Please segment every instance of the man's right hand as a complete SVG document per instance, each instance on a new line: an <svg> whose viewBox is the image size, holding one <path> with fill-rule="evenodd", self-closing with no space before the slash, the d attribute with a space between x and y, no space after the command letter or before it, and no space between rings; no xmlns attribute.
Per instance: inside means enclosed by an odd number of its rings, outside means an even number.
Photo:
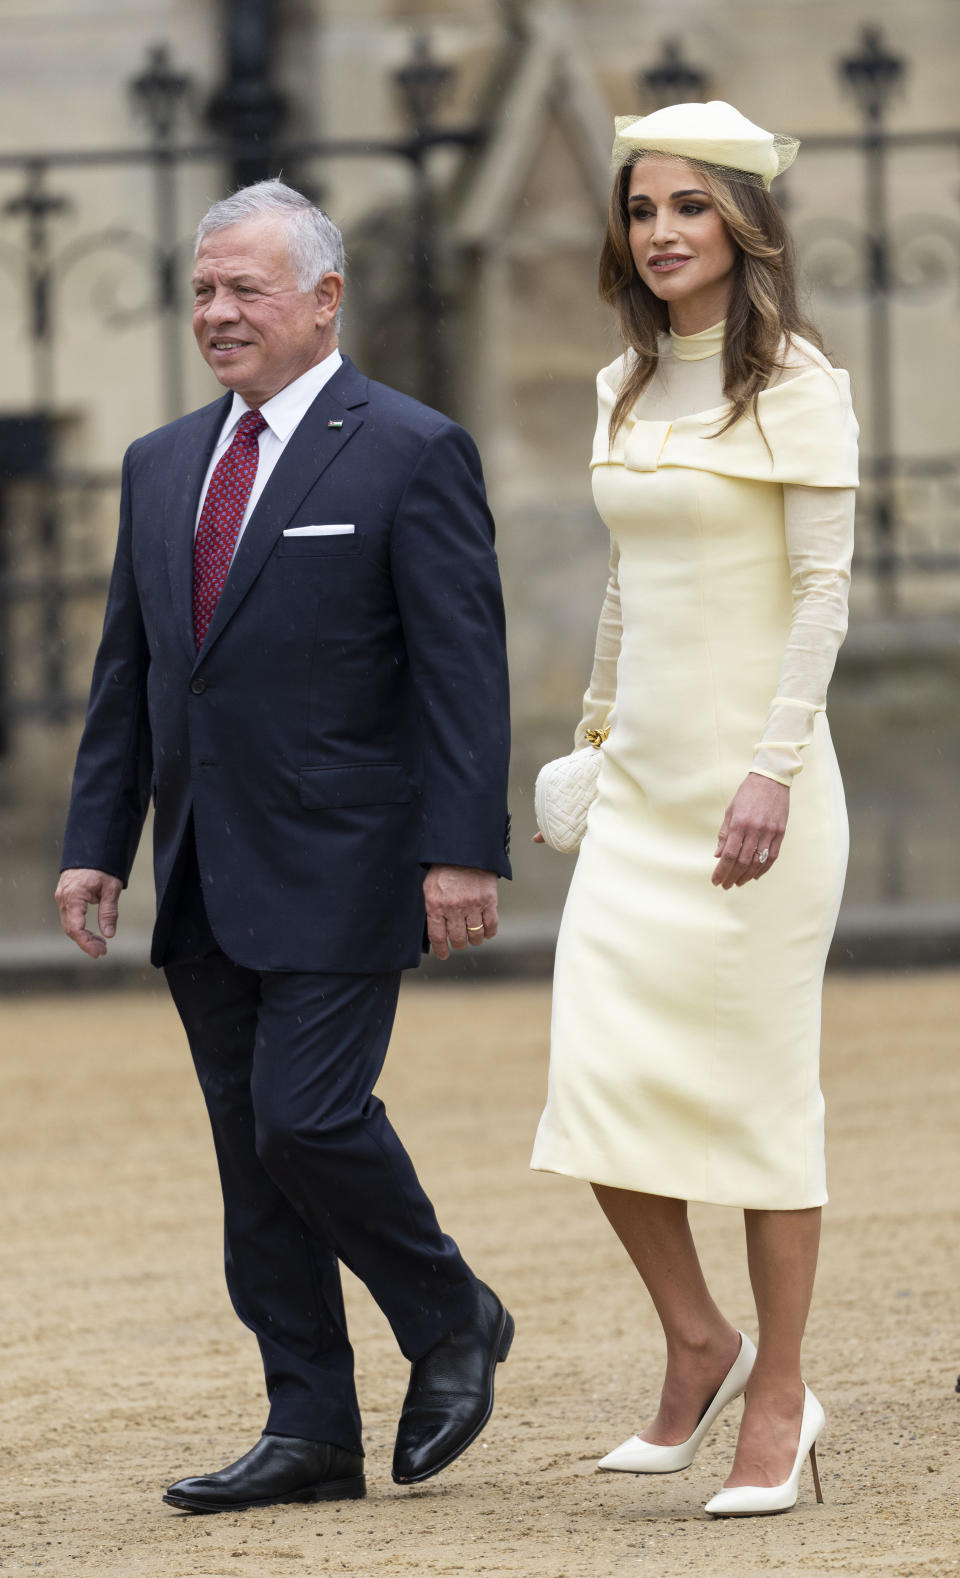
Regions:
<svg viewBox="0 0 960 1578"><path fill-rule="evenodd" d="M112 938L116 931L119 898L123 885L119 878L98 870L83 868L75 868L62 871L55 894L63 930L90 958L97 958L107 953L106 938ZM86 924L87 907L92 904L98 905L98 922L102 936L88 930Z"/></svg>

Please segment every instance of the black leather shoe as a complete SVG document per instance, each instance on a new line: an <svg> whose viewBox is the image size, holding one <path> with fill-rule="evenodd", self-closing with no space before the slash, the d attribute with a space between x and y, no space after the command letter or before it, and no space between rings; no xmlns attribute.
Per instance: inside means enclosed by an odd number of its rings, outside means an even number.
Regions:
<svg viewBox="0 0 960 1578"><path fill-rule="evenodd" d="M497 1363L506 1360L514 1335L514 1321L492 1290L480 1283L478 1309L470 1321L440 1341L427 1354L412 1364L410 1381L400 1419L394 1455L393 1478L396 1483L409 1484L425 1480L448 1466L475 1440L491 1416L494 1400L494 1376Z"/></svg>
<svg viewBox="0 0 960 1578"><path fill-rule="evenodd" d="M362 1498L365 1494L362 1456L332 1445L299 1438L264 1434L253 1449L234 1463L209 1476L184 1479L169 1486L163 1498L164 1502L184 1510L201 1513L243 1510L252 1507L279 1503L308 1502Z"/></svg>

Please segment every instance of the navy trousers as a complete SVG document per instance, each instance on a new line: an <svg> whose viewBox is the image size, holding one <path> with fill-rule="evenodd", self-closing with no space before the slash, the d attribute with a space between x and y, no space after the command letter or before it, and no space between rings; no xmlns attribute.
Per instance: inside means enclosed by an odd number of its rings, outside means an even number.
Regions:
<svg viewBox="0 0 960 1578"><path fill-rule="evenodd" d="M477 1282L452 1239L443 1234L408 1156L372 1090L384 1062L394 1018L401 975L259 973L236 965L220 951L206 921L191 835L165 974L185 1029L212 1125L224 1199L226 1276L233 1308L259 1340L270 1406L266 1430L362 1450L360 1418L341 1290L339 1261L362 1279L389 1321L403 1354L413 1361L474 1314Z"/></svg>

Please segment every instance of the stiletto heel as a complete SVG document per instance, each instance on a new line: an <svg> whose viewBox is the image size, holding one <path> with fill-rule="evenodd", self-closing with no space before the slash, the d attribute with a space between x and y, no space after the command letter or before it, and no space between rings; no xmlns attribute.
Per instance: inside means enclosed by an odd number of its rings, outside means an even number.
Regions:
<svg viewBox="0 0 960 1578"><path fill-rule="evenodd" d="M815 1443L825 1424L824 1412L815 1395L804 1385L804 1400L797 1453L790 1475L782 1484L775 1486L739 1486L721 1490L706 1505L705 1510L714 1516L737 1516L760 1515L789 1510L796 1504L803 1461L809 1454L817 1501L822 1504L822 1495L816 1459Z"/></svg>
<svg viewBox="0 0 960 1578"><path fill-rule="evenodd" d="M823 1504L823 1498L817 1462L815 1441L811 1446L810 1451L810 1461L813 1478L816 1497L818 1504Z"/></svg>
<svg viewBox="0 0 960 1578"><path fill-rule="evenodd" d="M602 1459L598 1465L599 1470L636 1473L672 1473L690 1467L699 1446L723 1408L745 1390L756 1356L756 1349L748 1337L740 1332L741 1344L737 1358L701 1417L692 1435L684 1442L674 1446L660 1445L643 1441L638 1435L634 1435Z"/></svg>

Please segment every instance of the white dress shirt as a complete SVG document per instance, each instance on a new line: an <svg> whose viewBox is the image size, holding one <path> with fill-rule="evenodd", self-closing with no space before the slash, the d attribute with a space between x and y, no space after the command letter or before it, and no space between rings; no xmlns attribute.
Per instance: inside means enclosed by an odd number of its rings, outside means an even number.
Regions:
<svg viewBox="0 0 960 1578"><path fill-rule="evenodd" d="M339 350L334 350L328 357L310 368L258 408L268 425L258 436L259 456L258 467L237 539L237 544L268 480L290 438L318 394L343 362ZM200 496L195 523L195 534L213 471L233 440L239 421L250 408L236 391L231 407L210 460Z"/></svg>

